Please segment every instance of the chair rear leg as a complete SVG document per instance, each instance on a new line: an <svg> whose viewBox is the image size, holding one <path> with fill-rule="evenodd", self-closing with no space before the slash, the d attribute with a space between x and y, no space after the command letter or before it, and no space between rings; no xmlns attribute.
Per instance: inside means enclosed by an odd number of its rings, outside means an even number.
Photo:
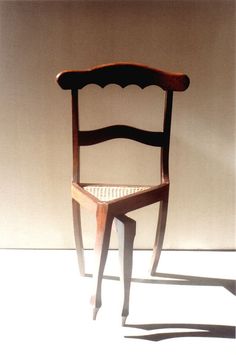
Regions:
<svg viewBox="0 0 236 355"><path fill-rule="evenodd" d="M94 287L94 292L91 298L91 303L93 307L93 319L96 320L97 313L102 304L101 297L101 289L103 274L107 257L110 239L111 229L113 218L112 216L108 214L106 206L100 205L97 211L97 232L94 251L95 252L94 269L93 277Z"/></svg>
<svg viewBox="0 0 236 355"><path fill-rule="evenodd" d="M168 206L168 196L162 201L160 201L159 212L158 223L157 227L156 236L154 244L152 257L151 264L151 268L150 272L153 277L155 275L159 260L163 244L166 225Z"/></svg>
<svg viewBox="0 0 236 355"><path fill-rule="evenodd" d="M132 270L133 248L134 239L136 231L136 222L130 218L124 215L115 218L116 229L118 234L119 242L119 253L121 272L121 277L120 277L123 290L123 298L122 321L122 326L125 326L126 319L129 313L129 305L130 289Z"/></svg>
<svg viewBox="0 0 236 355"><path fill-rule="evenodd" d="M79 268L81 276L84 276L85 274L84 252L83 245L81 225L80 207L78 203L73 199L72 200L73 220L74 229L74 233L76 248L79 266Z"/></svg>

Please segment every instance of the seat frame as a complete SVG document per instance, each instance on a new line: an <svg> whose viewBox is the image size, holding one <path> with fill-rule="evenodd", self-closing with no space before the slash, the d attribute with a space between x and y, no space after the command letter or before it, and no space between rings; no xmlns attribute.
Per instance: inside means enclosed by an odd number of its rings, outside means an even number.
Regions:
<svg viewBox="0 0 236 355"><path fill-rule="evenodd" d="M85 275L82 232L81 227L80 206L87 208L96 213L97 223L97 230L94 249L95 253L95 263L93 276L94 290L91 300L93 307L93 316L95 320L97 312L101 306L101 291L102 279L108 252L112 225L114 220L118 231L121 266L121 278L124 291L124 297L122 315L122 324L124 324L129 312L129 297L132 268L132 253L136 222L127 216L126 213L160 201L157 229L151 264L151 276L155 273L159 260L164 238L166 224L170 181L169 180L169 154L173 92L186 90L189 84L189 78L184 74L166 72L135 63L112 63L80 71L64 71L58 74L57 81L63 90L71 90L72 98L72 122L73 144L73 166L72 197L74 232L79 265L81 275ZM108 201L101 201L83 188L89 184L80 182L80 147L99 143L113 138L128 138L152 146L159 147L161 151L160 167L161 171L160 184L149 187L144 190ZM151 132L124 125L116 125L89 131L80 131L79 123L78 90L91 83L104 87L109 84L115 83L124 88L128 85L135 84L142 88L151 85L157 85L165 91L165 102L163 132ZM99 186L106 186L109 184L95 184Z"/></svg>

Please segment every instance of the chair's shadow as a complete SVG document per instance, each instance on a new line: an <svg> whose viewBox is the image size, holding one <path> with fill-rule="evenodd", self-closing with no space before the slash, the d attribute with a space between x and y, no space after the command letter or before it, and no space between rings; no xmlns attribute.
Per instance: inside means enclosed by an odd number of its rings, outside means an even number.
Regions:
<svg viewBox="0 0 236 355"><path fill-rule="evenodd" d="M236 280L230 279L211 278L207 277L178 274L160 273L156 272L153 276L162 279L156 279L154 278L150 279L136 278L132 278L132 282L144 283L161 284L186 285L203 286L218 286L223 287L236 296ZM108 275L104 275L102 278L112 280L119 280L119 277L115 276ZM85 277L92 277L92 274L86 272Z"/></svg>
<svg viewBox="0 0 236 355"><path fill-rule="evenodd" d="M153 275L156 277L170 279L168 280L157 280L157 283L164 283L171 284L186 285L207 286L219 286L223 287L235 295L236 295L236 280L215 278L203 277L188 275L177 274L161 273L157 273L157 272Z"/></svg>
<svg viewBox="0 0 236 355"><path fill-rule="evenodd" d="M220 325L198 324L173 324L126 324L125 327L135 328L145 330L156 330L171 329L171 331L141 335L133 335L125 336L125 338L142 339L142 340L157 341L173 338L186 337L203 337L224 338L228 338L235 339L235 327L233 326ZM178 329L174 332L173 329Z"/></svg>
<svg viewBox="0 0 236 355"><path fill-rule="evenodd" d="M182 337L203 337L226 338L235 339L235 332L236 328L234 326L222 325L200 324L178 324L174 323L172 324L125 324L125 327L140 329L148 331L168 329L172 331L163 332L140 335L128 335L124 338L130 338L147 340L152 341L158 341L166 339ZM158 279L153 278L153 279L132 278L132 282L159 284L185 285L204 286L217 286L223 287L236 296L236 280L193 276L176 274L162 273L155 273L154 277L158 277ZM119 280L120 277L104 275L103 279L115 280ZM92 274L91 274L84 275L91 278ZM176 328L176 332L172 330Z"/></svg>

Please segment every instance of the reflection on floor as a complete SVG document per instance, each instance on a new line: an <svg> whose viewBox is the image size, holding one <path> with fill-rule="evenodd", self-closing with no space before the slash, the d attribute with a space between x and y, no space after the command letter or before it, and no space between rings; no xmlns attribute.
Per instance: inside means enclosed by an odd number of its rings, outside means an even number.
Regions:
<svg viewBox="0 0 236 355"><path fill-rule="evenodd" d="M130 312L125 327L121 327L121 291L119 279L118 251L109 251L102 292L103 302L96 321L92 321L92 310L89 304L92 282L92 251L86 251L86 277L82 278L79 275L75 250L46 251L20 250L0 250L0 283L1 287L0 300L0 353L4 355L29 354L60 355L89 354L93 351L104 354L119 354L124 353L147 354L212 354L235 355L236 351L235 331L236 311L235 293L236 289L235 281L236 277L235 252L197 252L163 251L155 278L148 275L151 251L135 251L130 303Z"/></svg>

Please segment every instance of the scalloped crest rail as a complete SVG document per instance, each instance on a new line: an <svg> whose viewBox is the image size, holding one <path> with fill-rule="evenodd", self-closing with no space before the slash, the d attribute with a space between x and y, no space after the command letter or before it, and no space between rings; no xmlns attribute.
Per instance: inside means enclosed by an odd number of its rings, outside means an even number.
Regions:
<svg viewBox="0 0 236 355"><path fill-rule="evenodd" d="M57 79L59 85L65 90L74 89L81 89L86 85L94 83L104 88L107 84L117 84L123 88L132 84L138 85L140 88L144 88L150 85L156 85L160 87L164 90L177 91L185 91L189 85L189 79L187 75L180 73L171 73L139 64L121 63L115 63L95 67L89 70L73 71L64 71L58 74Z"/></svg>

